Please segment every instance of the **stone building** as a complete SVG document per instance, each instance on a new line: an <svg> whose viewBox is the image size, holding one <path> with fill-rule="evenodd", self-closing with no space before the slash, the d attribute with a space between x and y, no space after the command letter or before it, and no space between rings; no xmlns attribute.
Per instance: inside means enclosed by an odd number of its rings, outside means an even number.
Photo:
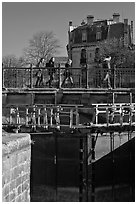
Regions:
<svg viewBox="0 0 137 204"><path fill-rule="evenodd" d="M67 49L68 51L68 56L72 59L73 63L72 66L75 67L79 67L82 62L87 63L89 67L92 67L96 61L96 58L98 54L99 50L99 42L102 42L103 40L116 38L117 39L122 39L123 46L128 46L132 43L133 39L133 20L129 26L128 19L124 19L124 21L120 23L120 17L119 13L113 13L113 18L109 19L101 20L96 20L95 21L94 16L90 15L87 16L87 22L82 22L80 26L73 26L72 22L69 22L68 41Z"/></svg>

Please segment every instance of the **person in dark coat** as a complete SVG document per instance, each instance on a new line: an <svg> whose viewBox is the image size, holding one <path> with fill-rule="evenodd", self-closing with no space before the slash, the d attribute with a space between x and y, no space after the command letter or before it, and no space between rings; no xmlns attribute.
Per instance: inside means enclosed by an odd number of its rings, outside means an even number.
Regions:
<svg viewBox="0 0 137 204"><path fill-rule="evenodd" d="M37 79L36 82L35 86L37 87L41 87L39 86L43 85L43 74L41 69L39 68L39 69L36 74ZM39 65L43 62L43 58L41 58L37 64L36 67L39 67L41 66Z"/></svg>
<svg viewBox="0 0 137 204"><path fill-rule="evenodd" d="M48 69L48 73L50 78L49 78L48 82L46 82L47 85L48 83L50 88L53 80L53 76L55 72L54 64L55 60L54 56L53 58L52 56L51 58L47 64L46 63L46 67L50 68Z"/></svg>
<svg viewBox="0 0 137 204"><path fill-rule="evenodd" d="M73 83L72 74L70 69L72 64L72 60L70 59L69 58L65 65L65 69L66 67L64 74L64 79L61 86L62 86L67 82L68 83L69 81L72 87Z"/></svg>

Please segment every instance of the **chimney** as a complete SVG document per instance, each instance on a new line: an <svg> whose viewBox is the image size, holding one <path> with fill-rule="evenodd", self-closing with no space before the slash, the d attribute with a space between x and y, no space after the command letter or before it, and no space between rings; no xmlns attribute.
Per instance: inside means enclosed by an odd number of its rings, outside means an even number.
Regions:
<svg viewBox="0 0 137 204"><path fill-rule="evenodd" d="M72 23L72 21L69 21L69 32L70 32L74 29Z"/></svg>
<svg viewBox="0 0 137 204"><path fill-rule="evenodd" d="M81 23L81 25L85 25L85 21L83 20Z"/></svg>
<svg viewBox="0 0 137 204"><path fill-rule="evenodd" d="M128 19L124 19L124 33L127 33L128 31Z"/></svg>
<svg viewBox="0 0 137 204"><path fill-rule="evenodd" d="M113 16L113 22L118 23L119 23L119 19L120 15L119 13L114 13Z"/></svg>
<svg viewBox="0 0 137 204"><path fill-rule="evenodd" d="M93 25L94 17L93 15L88 15L87 18L87 24L89 25Z"/></svg>
<svg viewBox="0 0 137 204"><path fill-rule="evenodd" d="M69 21L69 26L72 26L72 21Z"/></svg>

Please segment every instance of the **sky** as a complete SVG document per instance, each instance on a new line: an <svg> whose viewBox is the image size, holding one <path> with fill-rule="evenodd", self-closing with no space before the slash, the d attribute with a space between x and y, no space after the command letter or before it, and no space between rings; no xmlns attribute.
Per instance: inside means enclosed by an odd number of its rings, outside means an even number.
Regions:
<svg viewBox="0 0 137 204"><path fill-rule="evenodd" d="M112 17L113 13L120 13L120 19L122 22L124 18L128 18L130 24L132 19L135 25L135 2L79 2L3 2L2 5L2 56L13 54L19 57L23 55L23 49L29 45L29 41L35 33L42 31L53 31L56 37L59 41L62 47L59 52L57 56L67 56L66 46L68 42L68 27L69 21L72 21L73 25L80 25L83 19L86 20L86 15L94 15L94 19L108 19Z"/></svg>

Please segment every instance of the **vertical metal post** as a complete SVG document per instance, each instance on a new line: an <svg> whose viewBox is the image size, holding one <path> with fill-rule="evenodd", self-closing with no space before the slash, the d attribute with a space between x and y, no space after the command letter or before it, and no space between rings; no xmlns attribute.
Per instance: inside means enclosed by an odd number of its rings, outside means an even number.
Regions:
<svg viewBox="0 0 137 204"><path fill-rule="evenodd" d="M58 75L59 83L59 87L57 88L61 89L61 74L60 65L58 68Z"/></svg>
<svg viewBox="0 0 137 204"><path fill-rule="evenodd" d="M50 115L50 125L52 128L53 122L53 108L51 106Z"/></svg>
<svg viewBox="0 0 137 204"><path fill-rule="evenodd" d="M33 107L32 120L32 127L33 131L36 131L36 107L34 105Z"/></svg>
<svg viewBox="0 0 137 204"><path fill-rule="evenodd" d="M10 114L9 121L11 125L12 123L12 108L10 108Z"/></svg>
<svg viewBox="0 0 137 204"><path fill-rule="evenodd" d="M106 111L106 118L107 126L109 126L109 110L107 106Z"/></svg>
<svg viewBox="0 0 137 204"><path fill-rule="evenodd" d="M112 132L110 132L110 150L111 154L112 166L111 164L112 170L111 169L112 174L112 201L114 201L114 133Z"/></svg>
<svg viewBox="0 0 137 204"><path fill-rule="evenodd" d="M40 128L40 122L41 110L42 109L38 108L38 125Z"/></svg>
<svg viewBox="0 0 137 204"><path fill-rule="evenodd" d="M130 104L132 104L132 92L130 92Z"/></svg>
<svg viewBox="0 0 137 204"><path fill-rule="evenodd" d="M122 127L123 123L123 109L121 103L120 105L120 124Z"/></svg>
<svg viewBox="0 0 137 204"><path fill-rule="evenodd" d="M98 104L97 103L95 108L96 110L96 124L98 124Z"/></svg>
<svg viewBox="0 0 137 204"><path fill-rule="evenodd" d="M28 126L28 120L29 122L28 114L29 116L28 111L28 107L26 107L26 126Z"/></svg>
<svg viewBox="0 0 137 204"><path fill-rule="evenodd" d="M115 90L116 88L116 66L114 64L114 70L113 77L114 81L113 79L114 86L113 86Z"/></svg>
<svg viewBox="0 0 137 204"><path fill-rule="evenodd" d="M2 88L5 88L4 83L4 67L2 62Z"/></svg>
<svg viewBox="0 0 137 204"><path fill-rule="evenodd" d="M33 88L33 68L31 64L30 71L30 88Z"/></svg>
<svg viewBox="0 0 137 204"><path fill-rule="evenodd" d="M16 107L16 118L17 116L16 120L17 124L20 124L20 120L19 111L18 107Z"/></svg>
<svg viewBox="0 0 137 204"><path fill-rule="evenodd" d="M91 175L92 173L91 178L92 187L91 191L92 189L91 197L91 201L94 202L95 200L95 135L92 135L92 139L91 137L92 141L92 145L91 143L92 147L90 148L92 148L91 152L92 150L92 163L91 164L92 166Z"/></svg>
<svg viewBox="0 0 137 204"><path fill-rule="evenodd" d="M17 134L19 130L19 126L18 125L20 124L20 120L19 111L18 107L16 107L16 121L17 127L16 132Z"/></svg>
<svg viewBox="0 0 137 204"><path fill-rule="evenodd" d="M88 134L86 134L85 141L85 149L84 147L85 151L85 159L84 157L85 161L86 175L86 184L85 182L86 186L86 202L88 202Z"/></svg>
<svg viewBox="0 0 137 204"><path fill-rule="evenodd" d="M44 119L43 123L45 124L44 128L48 129L48 121L47 110L45 106L44 111Z"/></svg>
<svg viewBox="0 0 137 204"><path fill-rule="evenodd" d="M72 128L73 124L73 108L71 108L70 113L70 128Z"/></svg>
<svg viewBox="0 0 137 204"><path fill-rule="evenodd" d="M78 127L79 123L79 119L78 106L76 106L76 127Z"/></svg>
<svg viewBox="0 0 137 204"><path fill-rule="evenodd" d="M61 130L60 129L60 108L61 107L57 106L56 117L56 125L57 129Z"/></svg>
<svg viewBox="0 0 137 204"><path fill-rule="evenodd" d="M88 89L89 88L88 79L88 66L86 66L86 88Z"/></svg>
<svg viewBox="0 0 137 204"><path fill-rule="evenodd" d="M82 202L83 198L83 138L80 138L80 142L79 153L79 202Z"/></svg>
<svg viewBox="0 0 137 204"><path fill-rule="evenodd" d="M57 137L58 139L58 134L54 134L55 140L55 154L54 158L55 170L55 191L56 199L55 199L57 203L58 189L58 141Z"/></svg>
<svg viewBox="0 0 137 204"><path fill-rule="evenodd" d="M115 100L115 92L113 92L112 94L113 100L112 98L113 102L112 102L114 106Z"/></svg>

